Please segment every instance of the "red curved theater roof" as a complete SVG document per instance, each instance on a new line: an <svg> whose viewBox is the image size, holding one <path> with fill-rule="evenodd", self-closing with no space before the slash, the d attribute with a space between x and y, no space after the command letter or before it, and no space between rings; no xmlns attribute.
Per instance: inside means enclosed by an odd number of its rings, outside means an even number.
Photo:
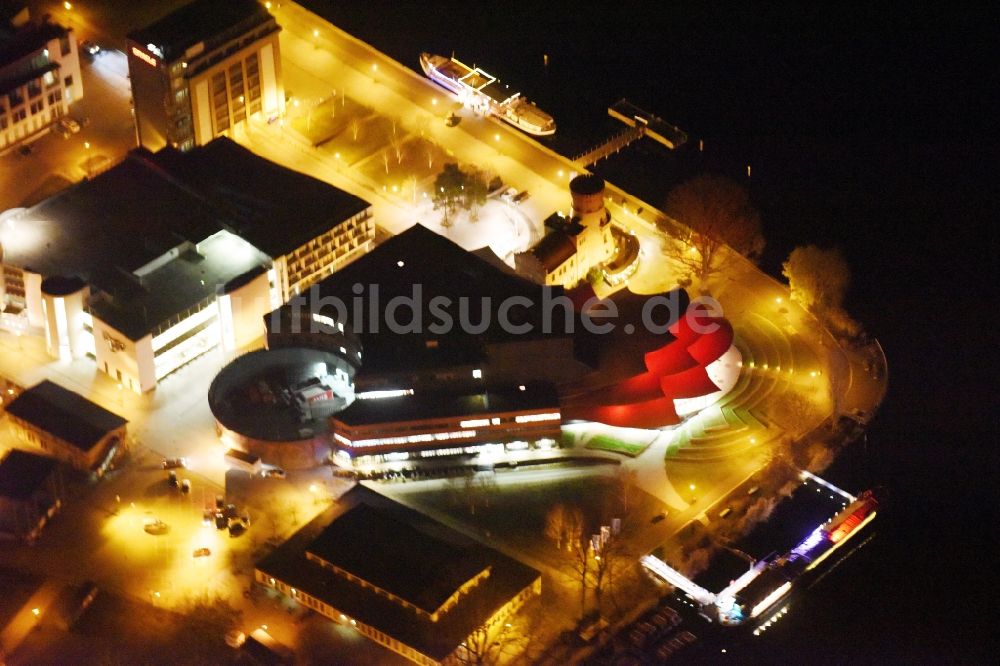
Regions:
<svg viewBox="0 0 1000 666"><path fill-rule="evenodd" d="M615 426L645 428L656 428L680 423L674 404L675 399L692 398L713 393L720 389L707 374L707 366L721 357L733 343L733 330L729 322L720 316L707 313L696 304L689 307L684 315L668 329L672 341L644 355L646 371L611 385L598 388L571 398L563 404L563 417L568 420L579 419L599 422Z"/></svg>

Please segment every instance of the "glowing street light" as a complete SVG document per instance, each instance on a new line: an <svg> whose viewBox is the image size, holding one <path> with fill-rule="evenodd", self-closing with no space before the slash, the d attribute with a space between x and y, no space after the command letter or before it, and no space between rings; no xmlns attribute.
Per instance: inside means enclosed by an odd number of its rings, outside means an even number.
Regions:
<svg viewBox="0 0 1000 666"><path fill-rule="evenodd" d="M63 3L63 6L66 11L68 11L72 10L72 3L71 3L67 1Z"/></svg>
<svg viewBox="0 0 1000 666"><path fill-rule="evenodd" d="M32 613L35 618L36 616L36 618L40 616L40 609L36 607L32 609ZM70 3L66 3L67 5Z"/></svg>

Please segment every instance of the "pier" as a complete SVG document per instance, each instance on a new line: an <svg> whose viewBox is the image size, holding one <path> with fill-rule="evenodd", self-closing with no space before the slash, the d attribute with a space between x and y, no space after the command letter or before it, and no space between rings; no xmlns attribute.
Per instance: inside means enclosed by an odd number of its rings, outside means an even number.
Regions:
<svg viewBox="0 0 1000 666"><path fill-rule="evenodd" d="M644 127L644 135L671 149L678 148L688 141L688 136L683 130L640 108L623 98L608 108L608 114L633 128Z"/></svg>
<svg viewBox="0 0 1000 666"><path fill-rule="evenodd" d="M592 149L576 157L573 161L582 168L587 168L604 158L620 150L646 134L646 125L637 124L616 134Z"/></svg>

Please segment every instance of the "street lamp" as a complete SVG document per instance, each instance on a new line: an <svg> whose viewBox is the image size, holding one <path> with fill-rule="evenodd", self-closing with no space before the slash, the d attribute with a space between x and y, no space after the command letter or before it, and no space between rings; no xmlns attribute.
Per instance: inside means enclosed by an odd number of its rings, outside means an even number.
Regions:
<svg viewBox="0 0 1000 666"><path fill-rule="evenodd" d="M89 141L84 141L85 155L85 159L87 178L89 179L91 176L91 166L90 151L91 145Z"/></svg>

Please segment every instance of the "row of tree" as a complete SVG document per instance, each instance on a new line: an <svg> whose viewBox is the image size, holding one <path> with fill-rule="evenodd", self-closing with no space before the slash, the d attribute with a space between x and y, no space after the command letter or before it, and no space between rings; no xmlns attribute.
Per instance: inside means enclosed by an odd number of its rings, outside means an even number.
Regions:
<svg viewBox="0 0 1000 666"><path fill-rule="evenodd" d="M759 214L751 203L748 191L739 183L724 177L703 175L681 184L668 195L665 212L684 226L682 232L667 219L661 220L659 226L665 235L664 252L695 279L702 290L707 291L714 277L728 270L739 254L753 261L759 260L765 245ZM849 317L843 307L850 280L850 269L839 250L808 245L794 249L783 266L783 275L788 279L792 299L821 320L839 337L854 338L862 332L860 326Z"/></svg>

